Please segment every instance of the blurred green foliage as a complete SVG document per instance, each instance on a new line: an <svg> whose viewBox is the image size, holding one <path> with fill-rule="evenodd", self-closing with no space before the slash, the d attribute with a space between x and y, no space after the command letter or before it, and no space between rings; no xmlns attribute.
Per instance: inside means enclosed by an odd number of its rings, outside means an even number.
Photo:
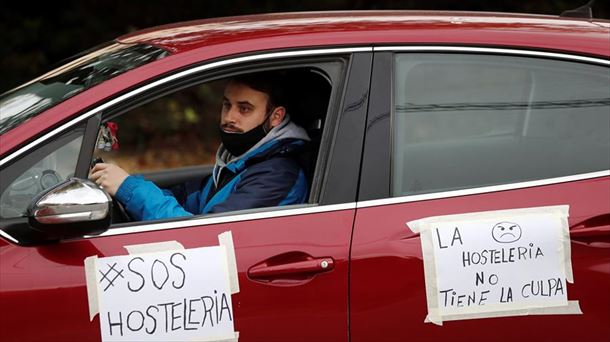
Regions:
<svg viewBox="0 0 610 342"><path fill-rule="evenodd" d="M100 154L104 160L114 162L120 165L131 173L205 164L213 164L216 151L220 143L218 128L225 81L220 80L187 88L152 101L129 111L113 120L119 127L117 136L120 146L118 150Z"/></svg>

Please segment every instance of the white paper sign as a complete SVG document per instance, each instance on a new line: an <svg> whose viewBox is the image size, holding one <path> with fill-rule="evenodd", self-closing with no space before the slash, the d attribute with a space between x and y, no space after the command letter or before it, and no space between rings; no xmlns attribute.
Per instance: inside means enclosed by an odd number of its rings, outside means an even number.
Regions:
<svg viewBox="0 0 610 342"><path fill-rule="evenodd" d="M95 259L95 273L102 339L106 341L202 341L230 339L235 337L233 321L234 321L227 263L227 252L224 246L198 248L118 256Z"/></svg>
<svg viewBox="0 0 610 342"><path fill-rule="evenodd" d="M560 311L568 306L567 291L567 281L572 282L569 237L567 221L567 206L499 211L429 218L407 223L413 230L420 232L424 257L429 320L438 324L445 320L528 314L528 310L543 308L556 308Z"/></svg>

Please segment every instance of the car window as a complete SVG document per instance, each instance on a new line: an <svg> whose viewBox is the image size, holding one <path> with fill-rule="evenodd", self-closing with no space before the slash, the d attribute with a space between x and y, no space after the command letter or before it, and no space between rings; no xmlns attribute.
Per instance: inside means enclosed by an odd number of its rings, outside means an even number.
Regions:
<svg viewBox="0 0 610 342"><path fill-rule="evenodd" d="M67 133L49 144L42 147L16 162L3 171L3 176L0 182L0 216L4 219L22 217L26 215L26 211L33 198L41 192L73 176L75 171L83 136L84 129L81 127Z"/></svg>
<svg viewBox="0 0 610 342"><path fill-rule="evenodd" d="M221 141L218 132L218 115L220 111L225 81L219 80L187 88L139 106L111 119L115 132L116 142L114 146L98 142L97 155L107 162L116 163L130 173L144 173L200 165L214 164L216 150Z"/></svg>
<svg viewBox="0 0 610 342"><path fill-rule="evenodd" d="M115 77L127 71L167 56L168 52L160 48L142 44L125 44L113 43L83 56L56 69L23 86L0 95L0 134L6 132L47 109L81 92L102 82Z"/></svg>
<svg viewBox="0 0 610 342"><path fill-rule="evenodd" d="M138 104L125 105L127 109L110 111L104 114L103 124L100 129L93 159L116 164L131 174L139 174L162 189L170 191L180 204L185 207L188 196L196 191L202 191L216 161L217 151L221 143L219 126L225 88L232 77L256 76L257 72L243 72L223 77L216 77L208 81L185 87L155 99L145 98ZM290 121L301 127L310 140L291 153L289 148L285 158L295 160L303 175L300 182L306 182L309 202L316 202L314 194L319 190L321 181L314 181L317 168L324 162L317 163L318 153L323 137L331 95L333 82L324 69L309 67L295 67L284 70L273 70L285 80L290 80L291 84L286 86L284 106ZM325 66L334 73L333 77L338 78L343 68L342 62L325 62ZM247 165L254 165L259 159L248 159ZM263 206L257 205L249 208L259 208ZM326 140L332 137L327 134Z"/></svg>
<svg viewBox="0 0 610 342"><path fill-rule="evenodd" d="M450 54L401 54L395 56L395 97L393 122L392 195L397 196L437 192L566 176L610 169L610 72L607 67L554 60L505 56Z"/></svg>

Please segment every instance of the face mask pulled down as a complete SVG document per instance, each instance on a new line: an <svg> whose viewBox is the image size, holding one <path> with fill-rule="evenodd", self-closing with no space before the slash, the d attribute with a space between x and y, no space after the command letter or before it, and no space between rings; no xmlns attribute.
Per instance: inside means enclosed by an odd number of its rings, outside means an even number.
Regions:
<svg viewBox="0 0 610 342"><path fill-rule="evenodd" d="M220 137L225 148L234 156L240 156L246 152L258 142L267 135L268 131L265 129L265 125L270 115L268 115L262 123L249 131L242 133L225 132L220 126Z"/></svg>

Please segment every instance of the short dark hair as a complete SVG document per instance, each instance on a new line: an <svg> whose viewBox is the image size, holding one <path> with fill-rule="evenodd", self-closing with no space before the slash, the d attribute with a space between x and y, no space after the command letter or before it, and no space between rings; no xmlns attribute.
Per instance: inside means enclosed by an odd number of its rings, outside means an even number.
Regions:
<svg viewBox="0 0 610 342"><path fill-rule="evenodd" d="M266 109L268 113L274 108L280 106L286 106L287 102L286 97L286 90L287 84L284 83L285 78L280 72L274 71L265 71L263 72L259 72L240 75L231 78L228 82L233 82L246 85L253 89L267 94L269 98Z"/></svg>

